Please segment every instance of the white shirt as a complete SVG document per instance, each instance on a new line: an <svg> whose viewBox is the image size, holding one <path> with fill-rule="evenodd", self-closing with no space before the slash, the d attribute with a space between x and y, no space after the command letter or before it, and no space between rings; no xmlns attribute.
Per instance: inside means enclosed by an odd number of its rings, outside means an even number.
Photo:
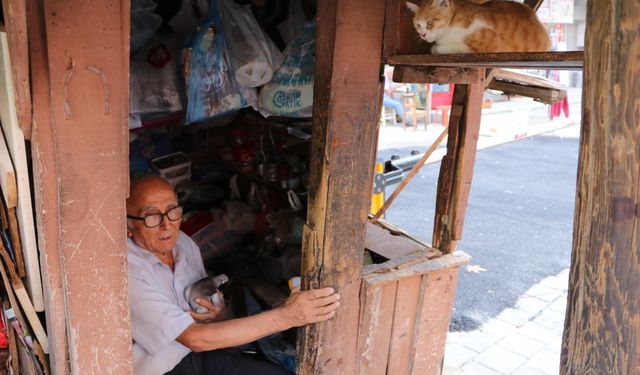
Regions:
<svg viewBox="0 0 640 375"><path fill-rule="evenodd" d="M187 311L191 309L184 295L185 288L207 275L198 246L184 233L180 232L176 245L172 251L175 263L173 272L152 253L137 245L129 238L128 243L128 267L133 347L134 373L142 375L164 374L172 369L191 351L175 340L194 321Z"/></svg>

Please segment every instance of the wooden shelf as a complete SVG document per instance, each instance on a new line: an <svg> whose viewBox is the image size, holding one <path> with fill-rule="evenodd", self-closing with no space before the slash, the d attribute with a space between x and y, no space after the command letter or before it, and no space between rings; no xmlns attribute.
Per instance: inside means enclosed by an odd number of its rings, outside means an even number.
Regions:
<svg viewBox="0 0 640 375"><path fill-rule="evenodd" d="M512 53L488 53L468 54L424 55L399 55L389 56L385 62L389 64L396 65L429 66L447 67L510 68L545 69L582 69L583 65L583 51L570 51L566 52L534 52Z"/></svg>

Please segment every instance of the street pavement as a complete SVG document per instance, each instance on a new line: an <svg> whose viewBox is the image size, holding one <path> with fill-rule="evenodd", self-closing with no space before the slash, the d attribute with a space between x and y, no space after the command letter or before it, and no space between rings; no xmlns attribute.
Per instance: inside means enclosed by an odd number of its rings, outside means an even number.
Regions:
<svg viewBox="0 0 640 375"><path fill-rule="evenodd" d="M557 374L565 307L575 189L580 115L580 89L570 91L571 117L549 121L546 106L526 98L495 104L492 109L484 110L478 142L478 154L463 239L457 247L473 256L470 265L461 271L445 357L445 374L493 375L498 374ZM388 211L387 218L425 241L430 242L439 159L445 152L443 144ZM421 123L416 131L388 125L380 127L378 157L387 160L391 155L408 156L411 151L424 152L444 129L440 124L429 124L426 131ZM395 186L387 187L388 196Z"/></svg>

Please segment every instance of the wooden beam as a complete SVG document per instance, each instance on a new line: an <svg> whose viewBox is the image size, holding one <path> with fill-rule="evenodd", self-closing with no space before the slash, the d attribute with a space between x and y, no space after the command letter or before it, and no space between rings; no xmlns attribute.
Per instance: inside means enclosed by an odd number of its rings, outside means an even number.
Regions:
<svg viewBox="0 0 640 375"><path fill-rule="evenodd" d="M32 112L30 85L29 57L26 0L2 0L4 15L5 29L7 33L9 52L11 56L13 81L14 83L15 104L18 123L26 140L31 138Z"/></svg>
<svg viewBox="0 0 640 375"><path fill-rule="evenodd" d="M561 100L566 96L566 91L550 88L530 86L512 82L508 82L495 79L486 87L489 89L501 91L507 94L518 95L532 98L542 103L551 104Z"/></svg>
<svg viewBox="0 0 640 375"><path fill-rule="evenodd" d="M394 67L393 82L414 83L429 83L446 84L450 83L457 84L463 84L476 83L480 80L479 69L456 67L453 68L439 67L405 66L400 65Z"/></svg>
<svg viewBox="0 0 640 375"><path fill-rule="evenodd" d="M581 69L583 64L583 51L569 51L567 52L528 52L453 54L436 55L412 53L408 54L388 56L384 62L388 64L397 65L430 66L448 67L509 68L565 69Z"/></svg>
<svg viewBox="0 0 640 375"><path fill-rule="evenodd" d="M561 374L640 374L640 317L637 310L640 305L640 189L640 83L639 79L640 32L637 21L640 16L640 9L637 2L615 0L606 2L587 2L587 18L589 26L586 34L583 108L573 245L567 309L561 356Z"/></svg>
<svg viewBox="0 0 640 375"><path fill-rule="evenodd" d="M77 0L44 2L48 65L50 81L50 123L44 117L42 126L52 125L53 158L57 168L47 172L55 174L55 185L45 187L57 190L57 205L62 283L64 290L66 329L68 333L69 367L71 374L110 373L132 374L131 338L127 286L125 200L129 181L125 176L127 155L126 138L128 107L129 0L105 0L95 3ZM98 343L108 343L108 350L97 350Z"/></svg>
<svg viewBox="0 0 640 375"><path fill-rule="evenodd" d="M62 268L59 239L59 229L58 188L56 159L51 112L50 77L44 14L44 3L40 0L27 0L27 16L30 27L29 38L30 70L37 79L32 81L33 120L31 156L33 163L35 217L38 229L38 242L40 249L43 284L47 286L43 291L44 297L46 325L49 339L49 356L50 368L54 374L69 374L69 355L65 316L65 292L63 286Z"/></svg>
<svg viewBox="0 0 640 375"><path fill-rule="evenodd" d="M382 40L382 25L384 21L384 0L364 2L357 0L328 0L318 2L318 18L316 46L316 61L313 118L313 138L311 150L308 217L304 232L302 270L304 289L331 286L341 294L341 305L335 317L329 321L304 328L299 342L298 373L302 375L315 374L335 374L354 375L356 370L356 347L358 334L359 298L365 232L371 197L378 125L383 87L380 72Z"/></svg>
<svg viewBox="0 0 640 375"><path fill-rule="evenodd" d="M462 235L465 213L472 180L480 123L484 85L484 78L479 83L467 85L456 85L454 90L447 145L447 153L443 158L441 163L436 202L436 210L434 223L433 246L445 253L449 253L455 250L456 242ZM481 77L486 73L482 70Z"/></svg>

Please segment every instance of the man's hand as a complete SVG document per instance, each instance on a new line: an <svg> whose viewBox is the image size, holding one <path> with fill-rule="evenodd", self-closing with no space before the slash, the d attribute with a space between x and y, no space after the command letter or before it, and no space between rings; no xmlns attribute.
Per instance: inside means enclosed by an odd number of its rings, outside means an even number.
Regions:
<svg viewBox="0 0 640 375"><path fill-rule="evenodd" d="M194 311L188 311L194 320L198 323L209 323L221 320L223 315L224 303L224 299L222 293L218 292L219 301L221 301L222 306L220 307L212 303L209 299L205 299L201 298L196 299L196 303L206 308L208 311L204 313L198 313Z"/></svg>
<svg viewBox="0 0 640 375"><path fill-rule="evenodd" d="M334 288L327 288L296 292L292 293L285 303L282 310L283 318L287 321L294 327L298 327L330 319L335 315L335 311L339 306L340 295L334 292Z"/></svg>

